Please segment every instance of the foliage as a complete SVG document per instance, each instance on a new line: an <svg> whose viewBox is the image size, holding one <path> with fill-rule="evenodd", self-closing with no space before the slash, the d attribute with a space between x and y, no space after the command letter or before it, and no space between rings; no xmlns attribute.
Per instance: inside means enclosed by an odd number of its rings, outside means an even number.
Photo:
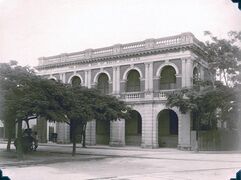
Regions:
<svg viewBox="0 0 241 180"><path fill-rule="evenodd" d="M238 62L241 62L241 51L240 47L241 37L241 30L240 32L230 31L228 34L228 39L219 39L215 36L213 36L208 30L204 33L209 36L210 40L205 42L205 50L207 53L207 60L209 64L209 67L211 72L215 72L217 77L220 81L224 82L225 85L230 87L234 85L237 81L239 78L241 70Z"/></svg>
<svg viewBox="0 0 241 180"><path fill-rule="evenodd" d="M0 68L1 100L1 118L4 122L5 126L8 130L9 134L8 133L9 142L11 142L11 133L15 128L15 124L18 123L18 132L17 137L22 139L22 124L24 120L29 128L29 120L37 118L41 116L49 120L59 121L63 121L66 119L64 115L65 113L65 104L63 104L63 92L64 86L60 83L51 81L40 77L35 75L34 71L28 67L18 66L16 62L12 62L8 63L1 63ZM22 156L22 149L21 142L18 149L19 156Z"/></svg>
<svg viewBox="0 0 241 180"><path fill-rule="evenodd" d="M85 133L87 122L94 119L104 121L109 121L116 120L119 118L123 118L127 119L129 116L129 108L123 103L125 102L120 101L116 98L111 96L101 94L98 90L94 89L89 89L79 86L67 86L67 94L66 101L69 102L69 108L66 114L69 120L69 123L71 127L73 147L73 155L75 155L75 146L77 133L77 129L82 129L81 136L83 136L82 142L84 148L85 146ZM123 110L127 110L127 113L123 113Z"/></svg>
<svg viewBox="0 0 241 180"><path fill-rule="evenodd" d="M126 114L121 111L130 109L121 101L114 97L103 95L95 89L88 89L77 85L71 86L50 80L44 79L36 75L33 70L28 67L22 67L17 65L17 62L12 62L8 63L0 63L0 81L1 87L0 89L3 94L1 98L2 110L2 118L9 129L14 129L16 123L18 123L18 138L22 139L22 122L25 121L29 129L29 121L43 116L46 120L53 121L65 122L71 126L73 145L73 155L75 154L76 130L81 127L82 131L82 134L85 138L85 131L87 122L94 119L105 121L115 120L119 118L128 118L128 110ZM21 150L21 146L18 145L19 149ZM85 147L85 140L83 144Z"/></svg>
<svg viewBox="0 0 241 180"><path fill-rule="evenodd" d="M241 32L232 31L228 33L228 39L219 39L211 34L210 32L206 31L205 34L209 36L210 40L205 42L205 50L207 54L206 60L208 61L209 65L209 75L216 77L217 81L207 82L198 82L190 88L185 88L179 91L172 94L168 97L168 105L172 107L178 107L182 113L187 113L185 112L190 111L200 123L205 123L214 128L216 125L217 120L223 122L225 121L230 122L238 119L233 116L240 110L240 105L237 96L238 92L240 92L240 82L241 69L239 63L241 60L241 50L240 48Z"/></svg>
<svg viewBox="0 0 241 180"><path fill-rule="evenodd" d="M212 83L205 82L199 82L191 88L185 88L175 92L168 97L167 105L171 107L178 107L181 113L185 113L190 112L195 116L196 121L199 121L200 125L206 125L211 128L216 128L217 120L227 119L234 108L234 104L232 103L235 99L234 92L233 94L232 88L227 87L217 82L215 83L215 87L212 86Z"/></svg>

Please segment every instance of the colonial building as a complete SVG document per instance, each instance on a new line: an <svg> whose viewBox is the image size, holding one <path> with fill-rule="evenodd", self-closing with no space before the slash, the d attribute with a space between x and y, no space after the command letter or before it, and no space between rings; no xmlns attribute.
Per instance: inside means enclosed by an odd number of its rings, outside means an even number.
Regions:
<svg viewBox="0 0 241 180"><path fill-rule="evenodd" d="M86 137L88 145L105 144L116 146L133 145L152 148L163 147L177 147L183 149L189 149L194 145L193 141L195 133L192 130L192 122L189 114L181 114L178 109L174 108L170 109L166 104L167 94L184 87L189 87L193 85L194 78L204 79L208 77L207 69L208 65L205 59L205 53L202 47L202 43L196 39L192 33L183 33L179 35L157 39L148 39L143 41L124 44L117 44L112 46L95 49L88 49L83 51L71 53L66 53L54 56L39 58L38 74L50 79L60 80L64 83L80 84L89 88L95 87L101 90L102 93L113 95L124 101L133 108L132 115L132 119L128 121L121 120L105 123L94 120L88 123ZM51 131L57 132L58 136L57 142L67 143L70 142L70 129L68 125L63 123L58 123L53 126ZM43 132L47 135L50 131L49 127Z"/></svg>

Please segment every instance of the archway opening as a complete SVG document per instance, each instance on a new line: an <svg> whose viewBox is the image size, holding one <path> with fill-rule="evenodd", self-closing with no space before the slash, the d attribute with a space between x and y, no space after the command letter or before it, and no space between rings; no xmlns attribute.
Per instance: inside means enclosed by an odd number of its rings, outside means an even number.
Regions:
<svg viewBox="0 0 241 180"><path fill-rule="evenodd" d="M158 139L159 147L177 147L178 143L178 117L176 113L172 110L168 109L163 109L165 110L160 111L158 115Z"/></svg>
<svg viewBox="0 0 241 180"><path fill-rule="evenodd" d="M140 113L134 110L132 112L131 110L131 115L130 119L126 120L125 123L125 139L126 145L132 145L139 146L141 145L142 127L142 119Z"/></svg>
<svg viewBox="0 0 241 180"><path fill-rule="evenodd" d="M74 86L80 86L81 82L81 81L80 77L76 76L73 76L71 79L71 85Z"/></svg>
<svg viewBox="0 0 241 180"><path fill-rule="evenodd" d="M140 84L140 75L138 71L136 70L130 70L128 73L127 77L126 88L126 92L136 92L141 91Z"/></svg>
<svg viewBox="0 0 241 180"><path fill-rule="evenodd" d="M96 144L109 145L110 137L110 122L108 121L104 121L96 120Z"/></svg>
<svg viewBox="0 0 241 180"><path fill-rule="evenodd" d="M160 82L159 86L160 90L162 90L175 89L176 87L176 72L174 68L171 66L170 65L163 67L163 68L160 74Z"/></svg>
<svg viewBox="0 0 241 180"><path fill-rule="evenodd" d="M108 83L109 79L108 77L105 73L101 73L98 78L97 87L98 91L99 89L101 93L107 95L105 94L109 94L109 81Z"/></svg>

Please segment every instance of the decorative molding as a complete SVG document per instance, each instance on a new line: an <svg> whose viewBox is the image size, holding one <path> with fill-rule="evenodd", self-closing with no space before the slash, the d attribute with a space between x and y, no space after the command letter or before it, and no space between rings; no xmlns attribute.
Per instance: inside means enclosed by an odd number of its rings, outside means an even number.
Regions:
<svg viewBox="0 0 241 180"><path fill-rule="evenodd" d="M108 61L113 59L120 58L137 56L141 56L149 54L155 54L159 52L165 52L169 51L170 52L174 50L180 51L181 50L185 51L186 49L190 49L200 54L204 57L206 56L201 43L195 38L193 34L189 33L183 33L178 35L156 39L151 39L143 41L125 44L119 44L118 47L116 45L108 47L101 48L95 49L88 49L83 51L71 53L67 53L59 55L47 57L43 57L39 58L39 64L36 68L40 70L42 69L54 67L61 67L70 65L74 65L84 63L89 63L91 67L91 62L101 62L108 63ZM130 59L130 61L135 61L134 59Z"/></svg>
<svg viewBox="0 0 241 180"><path fill-rule="evenodd" d="M176 73L176 74L180 74L179 73L178 67L173 63L169 62L167 63L163 63L165 64L160 65L156 73L156 77L159 77L163 68L166 66L171 66L175 69Z"/></svg>
<svg viewBox="0 0 241 180"><path fill-rule="evenodd" d="M132 66L131 66L124 72L123 77L122 79L125 80L127 79L127 75L129 71L133 70L137 70L139 72L140 78L141 80L143 77L143 75L140 69L140 68L134 66L134 65Z"/></svg>
<svg viewBox="0 0 241 180"><path fill-rule="evenodd" d="M110 83L112 80L110 74L102 68L101 68L99 72L98 71L94 77L93 83L94 82L95 83L97 83L99 75L103 73L107 75L108 77L108 82Z"/></svg>
<svg viewBox="0 0 241 180"><path fill-rule="evenodd" d="M77 71L74 71L74 72L69 78L67 82L69 85L71 83L72 79L72 78L76 76L80 78L81 82L82 85L84 82L82 76L79 74L75 72Z"/></svg>

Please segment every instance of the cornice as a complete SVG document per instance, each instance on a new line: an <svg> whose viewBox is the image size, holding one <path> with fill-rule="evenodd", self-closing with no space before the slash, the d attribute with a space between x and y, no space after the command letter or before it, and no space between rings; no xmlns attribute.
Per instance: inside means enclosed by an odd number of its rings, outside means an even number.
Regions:
<svg viewBox="0 0 241 180"><path fill-rule="evenodd" d="M201 42L200 42L190 33L182 33L184 34L164 38L156 39L149 39L144 41L126 44L121 45L121 44L116 45L108 47L96 49L88 49L84 51L73 53L69 53L62 54L55 56L45 57L39 58L39 66L36 67L36 69L41 71L46 69L62 67L72 65L76 65L97 62L113 60L117 59L134 57L152 55L156 54L181 50L185 50L190 49L199 55L204 57L205 53L202 48Z"/></svg>

